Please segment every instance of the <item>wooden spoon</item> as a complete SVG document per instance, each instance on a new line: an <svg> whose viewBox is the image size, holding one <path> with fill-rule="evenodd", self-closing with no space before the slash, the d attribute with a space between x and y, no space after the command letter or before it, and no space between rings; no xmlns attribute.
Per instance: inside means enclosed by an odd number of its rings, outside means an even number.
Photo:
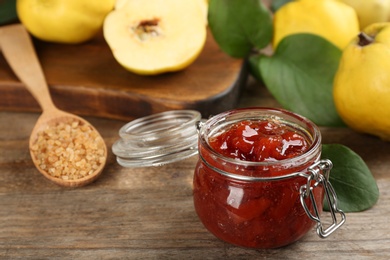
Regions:
<svg viewBox="0 0 390 260"><path fill-rule="evenodd" d="M85 185L95 180L101 173L105 165L107 157L107 148L102 137L94 127L85 120L77 116L58 109L54 104L50 95L49 89L30 37L23 25L17 24L0 27L0 47L5 58L17 76L25 85L38 102L43 111L32 131L29 142L30 154L34 164L39 171L48 179L60 185L70 187L76 187ZM81 174L76 174L81 178L71 179L65 172L73 167L74 172L76 168L79 172L80 163L76 164L74 157L55 157L62 163L56 163L61 167L68 166L67 170L55 170L52 165L48 165L39 158L46 153L48 149L44 148L36 149L38 144L46 145L48 141L42 140L42 136L38 142L39 135L44 131L51 131L58 132L58 126L61 123L68 125L74 124L75 132L87 129L95 139L85 141L99 145L99 156L89 154L88 160L92 160L91 156L95 158L94 169L89 169L87 174L83 173L83 178ZM88 154L97 152L97 150L86 150ZM54 176L56 171L58 176Z"/></svg>

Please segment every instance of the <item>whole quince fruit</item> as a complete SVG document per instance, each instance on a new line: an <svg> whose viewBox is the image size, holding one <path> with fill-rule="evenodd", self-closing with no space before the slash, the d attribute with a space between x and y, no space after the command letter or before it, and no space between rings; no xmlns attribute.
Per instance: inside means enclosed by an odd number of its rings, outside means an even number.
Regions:
<svg viewBox="0 0 390 260"><path fill-rule="evenodd" d="M114 8L115 0L29 0L17 0L16 5L18 16L21 22L32 35L42 40L46 41L62 43L70 43L74 44L86 41L94 37L102 27L105 16Z"/></svg>
<svg viewBox="0 0 390 260"><path fill-rule="evenodd" d="M375 135L385 140L390 140L390 34L390 23L377 23L369 26L360 33L343 52L338 70L335 75L333 92L335 105L340 116L347 125L359 132Z"/></svg>
<svg viewBox="0 0 390 260"><path fill-rule="evenodd" d="M109 13L104 22L103 29L104 37L111 49L115 58L119 64L128 70L135 73L145 75L153 75L168 72L178 71L187 67L198 57L204 46L206 39L206 27L204 14L198 0L127 0L122 6Z"/></svg>
<svg viewBox="0 0 390 260"><path fill-rule="evenodd" d="M363 29L369 25L375 23L380 22L384 22L388 21L388 17L390 16L390 0L341 0L341 1L355 9L359 20L360 28Z"/></svg>
<svg viewBox="0 0 390 260"><path fill-rule="evenodd" d="M339 48L342 49L347 46L350 41L356 36L359 31L359 25L357 15L353 8L337 0L296 0L285 4L275 12L273 24L274 28L274 35L272 45L275 50L280 41L288 35L300 33L308 33L315 34L324 38Z"/></svg>

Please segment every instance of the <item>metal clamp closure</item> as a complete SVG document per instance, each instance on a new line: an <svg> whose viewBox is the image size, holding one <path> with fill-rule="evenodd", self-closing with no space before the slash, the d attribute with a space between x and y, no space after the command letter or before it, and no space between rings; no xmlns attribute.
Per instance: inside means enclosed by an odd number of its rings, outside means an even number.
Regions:
<svg viewBox="0 0 390 260"><path fill-rule="evenodd" d="M346 218L345 213L341 210L337 208L337 197L334 189L329 181L329 175L330 171L333 166L332 162L328 159L319 161L308 168L309 175L307 177L307 184L300 186L300 200L303 207L306 213L313 221L317 222L317 228L316 228L318 236L322 238L326 238L327 237L345 223ZM316 202L314 196L313 190L320 185L324 186L323 187L325 192L325 197L329 207L330 214L332 219L332 223L328 227L324 229L324 222L321 220L318 207ZM312 204L314 212L311 212L306 202L306 198L309 198ZM340 215L342 219L338 219L336 214Z"/></svg>

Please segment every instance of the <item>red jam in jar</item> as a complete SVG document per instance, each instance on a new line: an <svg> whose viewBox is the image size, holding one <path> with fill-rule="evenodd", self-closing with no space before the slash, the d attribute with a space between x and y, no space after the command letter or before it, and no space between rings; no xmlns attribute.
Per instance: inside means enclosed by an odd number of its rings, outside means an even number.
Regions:
<svg viewBox="0 0 390 260"><path fill-rule="evenodd" d="M229 243L244 247L259 248L274 248L284 246L296 241L306 234L316 223L310 215L318 215L322 212L324 193L324 186L317 183L308 171L309 167L319 162L321 153L321 136L318 127L308 120L298 115L284 110L265 108L248 108L229 111L215 116L200 125L199 132L199 159L195 171L193 183L193 193L195 210L205 227L218 238ZM310 196L303 197L301 192L309 187Z"/></svg>
<svg viewBox="0 0 390 260"><path fill-rule="evenodd" d="M247 120L232 124L222 133L209 139L209 144L212 149L224 156L230 157L246 161L275 161L295 157L302 154L308 149L309 141L305 136L288 126L275 120L267 118L267 119L252 121Z"/></svg>

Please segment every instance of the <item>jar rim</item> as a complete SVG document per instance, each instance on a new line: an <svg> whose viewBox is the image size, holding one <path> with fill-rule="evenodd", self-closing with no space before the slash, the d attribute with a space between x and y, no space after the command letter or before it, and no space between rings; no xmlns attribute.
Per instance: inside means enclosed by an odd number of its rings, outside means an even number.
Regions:
<svg viewBox="0 0 390 260"><path fill-rule="evenodd" d="M213 117L208 120L201 125L199 131L199 142L207 151L215 157L229 163L242 166L279 166L300 161L306 158L309 160L316 156L318 150L321 146L321 133L319 127L310 120L293 112L280 108L258 107L250 107L248 108L240 108L224 112ZM311 143L306 152L294 157L285 159L272 161L262 161L258 162L252 161L246 161L225 156L215 151L209 144L206 135L211 131L213 127L221 121L226 121L244 114L250 113L252 119L257 119L271 117L283 121L283 123L295 123L299 122L305 125L304 131L305 130L310 132ZM228 173L232 178L235 174L237 179L243 179L239 174ZM200 151L198 155L202 156Z"/></svg>
<svg viewBox="0 0 390 260"><path fill-rule="evenodd" d="M285 163L291 163L295 160L299 160L311 153L315 156L315 152L321 144L321 136L318 127L308 119L304 117L284 109L263 107L251 107L249 108L239 108L220 113L206 120L202 119L200 112L193 110L179 110L167 111L151 115L133 120L122 126L119 132L120 138L113 144L112 149L113 153L117 156L117 162L124 167L160 166L169 163L182 160L197 154L197 152L201 158L202 154L198 151L198 146L202 141L202 132L213 123L224 118L229 117L250 111L253 112L268 112L282 119L282 115L291 117L301 121L308 125L314 133L312 142L308 150L300 156L273 162L251 162L225 157L223 158L226 162L246 166L264 166L279 165ZM207 150L216 156L223 156L218 154L206 143Z"/></svg>

